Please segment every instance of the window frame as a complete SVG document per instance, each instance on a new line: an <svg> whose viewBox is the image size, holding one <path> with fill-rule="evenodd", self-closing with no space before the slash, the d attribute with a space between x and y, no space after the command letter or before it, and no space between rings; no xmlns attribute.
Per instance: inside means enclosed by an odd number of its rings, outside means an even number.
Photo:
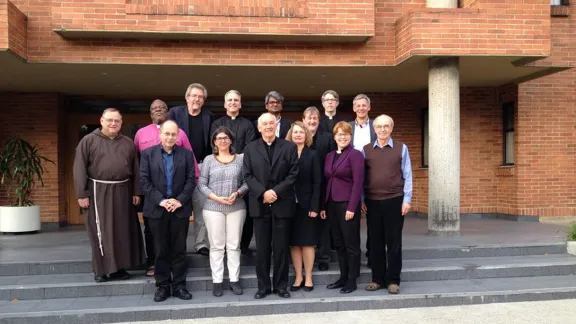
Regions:
<svg viewBox="0 0 576 324"><path fill-rule="evenodd" d="M502 166L515 166L515 157L514 153L515 147L515 115L516 105L515 101L511 101L502 103L502 129L503 133L502 160ZM511 162L507 160L508 146L508 135L510 132L513 134L512 141L512 160ZM512 120L511 127L508 127L509 123L509 118L513 119Z"/></svg>

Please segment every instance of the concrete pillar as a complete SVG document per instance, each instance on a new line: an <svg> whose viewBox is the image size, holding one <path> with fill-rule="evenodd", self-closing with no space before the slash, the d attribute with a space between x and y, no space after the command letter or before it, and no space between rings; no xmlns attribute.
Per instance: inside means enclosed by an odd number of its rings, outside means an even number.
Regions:
<svg viewBox="0 0 576 324"><path fill-rule="evenodd" d="M426 0L426 7L429 8L457 8L458 6L458 0Z"/></svg>
<svg viewBox="0 0 576 324"><path fill-rule="evenodd" d="M460 114L459 57L435 57L430 59L429 64L429 158L428 164L429 186L428 227L430 235L452 236L459 235L460 225Z"/></svg>

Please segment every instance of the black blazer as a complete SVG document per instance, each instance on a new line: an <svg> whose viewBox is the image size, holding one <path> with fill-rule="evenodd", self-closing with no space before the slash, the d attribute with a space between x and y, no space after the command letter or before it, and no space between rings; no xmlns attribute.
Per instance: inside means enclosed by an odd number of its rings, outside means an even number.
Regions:
<svg viewBox="0 0 576 324"><path fill-rule="evenodd" d="M298 175L294 186L298 203L304 210L319 212L320 200L320 195L323 175L322 175L319 157L315 151L309 148L305 147L301 153L298 163Z"/></svg>
<svg viewBox="0 0 576 324"><path fill-rule="evenodd" d="M330 133L330 135L333 135L333 129L331 129L328 125L328 118L325 114L321 114L319 124L317 132L328 133ZM344 120L344 118L337 114L336 113L333 117L334 123L335 124L339 122Z"/></svg>
<svg viewBox="0 0 576 324"><path fill-rule="evenodd" d="M313 148L318 156L323 168L324 161L328 153L337 149L337 146L331 133L323 133L318 131L314 137L315 144Z"/></svg>
<svg viewBox="0 0 576 324"><path fill-rule="evenodd" d="M298 173L298 157L297 148L295 144L279 138L276 138L273 157L270 162L266 145L262 139L255 140L247 145L244 151L243 169L244 179L249 188L249 211L251 217L270 217L269 207L271 211L280 218L288 218L292 217L295 209L295 195L294 186ZM271 188L278 196L278 200L270 206L263 203L263 193Z"/></svg>
<svg viewBox="0 0 576 324"><path fill-rule="evenodd" d="M185 105L181 106L177 106L170 109L168 118L176 122L180 129L184 131L189 139L191 139L191 135L189 131L189 120L188 107ZM211 137L211 126L214 121L214 114L206 109L201 109L201 113L204 129L204 136L205 146L208 152L212 151L211 150L211 145L210 141ZM198 159L198 163L202 162Z"/></svg>
<svg viewBox="0 0 576 324"><path fill-rule="evenodd" d="M166 197L167 187L161 148L161 143L146 149L141 153L140 168L140 183L141 189L145 196L143 211L144 216L150 218L160 218L165 210L164 208L159 205L162 200L168 198L174 198L181 202L182 206L174 212L176 217L181 218L186 218L190 216L192 211L191 197L195 187L195 174L194 157L192 152L182 147L174 146L173 153L174 170L172 184L172 197Z"/></svg>
<svg viewBox="0 0 576 324"><path fill-rule="evenodd" d="M293 121L289 119L281 118L280 123L279 138L284 139L286 139L287 134L293 122ZM261 134L258 129L258 123L257 119L254 123L257 135L256 134L257 138L261 138Z"/></svg>

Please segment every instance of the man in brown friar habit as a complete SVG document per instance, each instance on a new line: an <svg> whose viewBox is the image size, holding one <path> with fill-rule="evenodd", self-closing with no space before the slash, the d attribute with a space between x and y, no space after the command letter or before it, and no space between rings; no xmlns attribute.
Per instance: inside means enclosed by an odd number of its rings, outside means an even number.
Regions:
<svg viewBox="0 0 576 324"><path fill-rule="evenodd" d="M131 139L121 134L122 116L116 108L109 108L104 111L100 120L102 128L96 130L82 138L77 147L73 169L76 193L80 207L86 209L85 218L85 224L91 245L93 269L95 282L104 282L110 280L123 280L131 278L125 269L142 265L145 259L142 236L140 226L134 206L140 204L139 167L135 146Z"/></svg>

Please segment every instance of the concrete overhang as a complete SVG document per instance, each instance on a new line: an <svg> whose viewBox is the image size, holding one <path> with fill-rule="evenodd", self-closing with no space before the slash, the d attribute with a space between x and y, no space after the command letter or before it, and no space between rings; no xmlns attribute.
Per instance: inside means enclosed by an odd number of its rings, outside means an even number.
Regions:
<svg viewBox="0 0 576 324"><path fill-rule="evenodd" d="M266 42L289 43L365 43L374 35L354 34L275 34L253 33L224 33L202 32L180 32L146 31L138 30L134 31L126 30L117 31L113 30L92 30L70 29L53 29L53 31L63 38L69 40L105 39L108 40L127 39L150 40L174 40L197 41L214 41L237 42Z"/></svg>
<svg viewBox="0 0 576 324"><path fill-rule="evenodd" d="M326 89L333 89L343 96L350 96L365 92L413 92L426 90L428 85L428 56L413 56L397 66L318 66L212 65L174 65L63 63L26 63L5 51L0 56L0 89L6 91L29 92L58 92L68 94L121 97L125 98L172 97L181 97L188 84L192 82L202 82L210 91L210 96L220 96L230 89L237 89L245 96L259 98L272 89L277 90L287 97L316 98ZM475 56L477 57L460 57L461 87L495 87L511 83L525 81L560 71L566 68L558 68L527 66L520 66L513 64L522 58L514 57Z"/></svg>

